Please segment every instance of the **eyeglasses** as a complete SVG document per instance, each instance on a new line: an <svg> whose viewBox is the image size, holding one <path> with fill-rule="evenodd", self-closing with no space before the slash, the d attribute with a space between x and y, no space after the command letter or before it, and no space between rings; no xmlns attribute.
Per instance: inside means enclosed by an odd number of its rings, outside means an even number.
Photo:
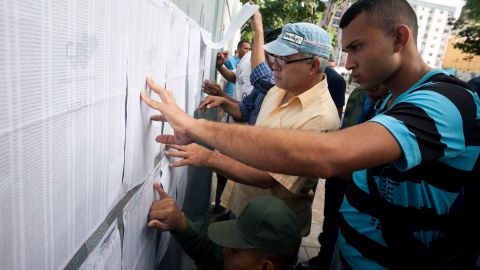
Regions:
<svg viewBox="0 0 480 270"><path fill-rule="evenodd" d="M268 58L269 62L277 64L279 67L283 67L288 64L309 60L313 60L315 58L313 57L309 57L297 59L291 60L285 60L274 55L270 54L268 54Z"/></svg>

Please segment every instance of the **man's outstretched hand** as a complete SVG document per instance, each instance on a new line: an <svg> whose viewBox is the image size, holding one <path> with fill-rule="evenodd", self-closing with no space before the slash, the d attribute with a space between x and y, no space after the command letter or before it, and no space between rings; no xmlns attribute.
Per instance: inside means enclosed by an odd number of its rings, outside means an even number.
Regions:
<svg viewBox="0 0 480 270"><path fill-rule="evenodd" d="M220 85L214 81L210 80L205 80L202 84L202 91L207 94L209 95L218 96L225 96L226 94L222 89Z"/></svg>
<svg viewBox="0 0 480 270"><path fill-rule="evenodd" d="M180 232L185 231L188 225L188 221L184 214L177 207L174 200L170 197L168 195L158 183L154 183L154 188L160 197L160 199L153 202L150 209L149 216L149 221L147 226L151 228L157 228L163 231L173 231Z"/></svg>
<svg viewBox="0 0 480 270"><path fill-rule="evenodd" d="M174 149L177 151L169 151L165 154L169 157L183 158L183 160L179 160L171 163L170 166L173 167L178 167L182 166L191 165L197 167L205 167L210 157L210 155L214 152L206 148L195 143L187 145L169 145L169 147Z"/></svg>
<svg viewBox="0 0 480 270"><path fill-rule="evenodd" d="M187 114L177 105L171 92L158 85L149 77L147 77L147 84L154 92L158 94L162 102L156 101L150 98L145 91L141 91L141 97L144 103L150 107L159 111L162 114L151 116L150 119L154 121L159 121L168 122L175 132L175 135L161 135L157 136L156 141L160 143L169 144L177 144L182 145L190 143L194 141L188 135L188 129L195 125L196 120Z"/></svg>

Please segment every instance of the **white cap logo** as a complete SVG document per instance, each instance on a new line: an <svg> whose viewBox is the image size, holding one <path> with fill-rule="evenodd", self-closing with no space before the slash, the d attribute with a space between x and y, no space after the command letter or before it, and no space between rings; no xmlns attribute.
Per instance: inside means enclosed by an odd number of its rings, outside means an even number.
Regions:
<svg viewBox="0 0 480 270"><path fill-rule="evenodd" d="M298 35L292 33L286 32L285 33L282 39L301 45L303 42L304 38Z"/></svg>

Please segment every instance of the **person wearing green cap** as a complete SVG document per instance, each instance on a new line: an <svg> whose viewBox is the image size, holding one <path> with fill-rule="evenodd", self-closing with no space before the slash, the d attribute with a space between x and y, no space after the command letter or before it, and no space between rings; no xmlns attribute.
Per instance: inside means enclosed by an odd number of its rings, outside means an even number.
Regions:
<svg viewBox="0 0 480 270"><path fill-rule="evenodd" d="M211 223L206 234L205 228L206 222L192 222L176 207L175 202L162 188L158 183L154 183L154 188L161 198L153 202L150 209L148 227L155 228L165 231L170 231L186 253L194 260L196 265L206 269L227 269L231 270L252 269L292 269L301 241L300 228L295 214L278 198L266 196L256 198L250 202L236 220L231 220Z"/></svg>

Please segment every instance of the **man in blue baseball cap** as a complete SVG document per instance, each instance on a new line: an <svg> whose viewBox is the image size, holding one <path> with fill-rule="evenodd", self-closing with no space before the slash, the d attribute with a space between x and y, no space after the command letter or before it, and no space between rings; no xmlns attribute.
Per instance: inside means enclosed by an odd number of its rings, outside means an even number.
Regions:
<svg viewBox="0 0 480 270"><path fill-rule="evenodd" d="M263 46L272 65L276 85L269 90L263 101L255 126L302 130L320 133L336 131L340 124L338 113L329 91L326 76L324 72L328 64L328 58L331 52L331 42L329 34L319 26L308 23L285 24L278 38ZM170 164L174 167L188 165L199 167L207 167L229 178L221 197L221 204L237 216L241 213L249 201L259 196L272 196L280 198L296 215L300 223L302 235L305 236L309 234L311 224L313 195L310 191L315 185L318 178L300 175L278 174L248 166L219 152L212 151L195 144L191 144L187 146L177 145L170 146L178 151L169 151L166 156L184 158ZM149 80L150 87L157 88L151 80Z"/></svg>
<svg viewBox="0 0 480 270"><path fill-rule="evenodd" d="M323 29L316 25L308 23L294 23L292 24L287 24L282 28L282 32L276 40L265 45L264 48L269 55L269 60L275 64L274 68L276 84L279 88L295 93L301 93L309 89L302 89L302 84L297 83L300 81L312 80L307 65L293 64L296 63L310 63L318 68L316 70L319 77L313 78L320 82L324 77L323 73L328 64L328 59L332 50L330 35ZM303 88L311 86L310 84L304 83Z"/></svg>

